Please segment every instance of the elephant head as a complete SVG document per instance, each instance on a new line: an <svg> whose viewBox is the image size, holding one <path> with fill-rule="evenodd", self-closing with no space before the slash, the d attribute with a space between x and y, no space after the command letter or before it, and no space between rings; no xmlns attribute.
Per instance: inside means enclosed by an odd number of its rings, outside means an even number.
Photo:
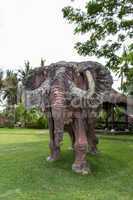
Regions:
<svg viewBox="0 0 133 200"><path fill-rule="evenodd" d="M53 88L57 85L63 89L65 93L63 98L68 98L73 101L71 105L75 105L75 101L84 100L84 104L80 105L82 107L86 106L92 108L96 108L101 104L102 104L104 98L110 91L112 84L112 78L109 71L106 69L100 64L96 62L89 61L87 62L82 62L78 63L74 62L60 62L47 66L34 69L25 81L25 89L27 93L31 95L34 100L34 96L36 96L42 98L45 93L49 94L50 90L53 92ZM58 96L61 92L57 93L56 91L57 95L54 96ZM44 99L40 100L44 102Z"/></svg>

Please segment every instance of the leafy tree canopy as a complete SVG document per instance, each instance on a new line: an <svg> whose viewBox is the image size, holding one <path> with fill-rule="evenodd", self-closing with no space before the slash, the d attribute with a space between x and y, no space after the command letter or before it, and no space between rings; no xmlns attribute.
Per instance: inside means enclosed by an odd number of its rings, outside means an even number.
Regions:
<svg viewBox="0 0 133 200"><path fill-rule="evenodd" d="M133 1L131 0L88 0L86 2L85 9L83 10L68 6L68 7L63 8L63 16L67 19L69 23L73 23L75 25L74 34L83 34L87 35L87 40L84 42L77 42L75 47L80 55L89 56L97 56L98 58L102 57L105 59L106 65L111 70L120 74L124 72L124 75L131 75L129 70L127 70L133 66L133 44L131 40L133 36Z"/></svg>

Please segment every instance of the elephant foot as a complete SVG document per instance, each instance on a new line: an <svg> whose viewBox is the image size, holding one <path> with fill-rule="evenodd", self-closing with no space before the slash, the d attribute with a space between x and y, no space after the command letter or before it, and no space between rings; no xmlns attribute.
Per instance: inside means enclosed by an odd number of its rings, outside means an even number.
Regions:
<svg viewBox="0 0 133 200"><path fill-rule="evenodd" d="M60 156L60 148L58 147L54 147L54 149L52 145L52 149L50 146L50 156L48 156L46 160L49 162L53 162L54 161L59 160Z"/></svg>
<svg viewBox="0 0 133 200"><path fill-rule="evenodd" d="M86 175L91 174L91 170L90 169L87 165L88 164L81 164L83 165L79 164L81 165L77 164L73 164L72 166L72 170L76 173L83 175Z"/></svg>
<svg viewBox="0 0 133 200"><path fill-rule="evenodd" d="M53 162L59 160L59 156L55 157L53 156L49 156L45 159L49 162Z"/></svg>
<svg viewBox="0 0 133 200"><path fill-rule="evenodd" d="M89 154L94 155L98 155L99 153L100 152L96 149L90 149L88 152Z"/></svg>
<svg viewBox="0 0 133 200"><path fill-rule="evenodd" d="M47 161L51 162L59 160L60 156L60 150L58 149L59 150L52 151L50 156L47 157Z"/></svg>
<svg viewBox="0 0 133 200"><path fill-rule="evenodd" d="M51 156L49 156L45 159L49 162L52 162L56 160Z"/></svg>

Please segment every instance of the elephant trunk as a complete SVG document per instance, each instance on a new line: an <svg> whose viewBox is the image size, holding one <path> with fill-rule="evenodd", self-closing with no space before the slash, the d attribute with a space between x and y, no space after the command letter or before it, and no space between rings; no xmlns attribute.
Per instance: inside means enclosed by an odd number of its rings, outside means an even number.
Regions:
<svg viewBox="0 0 133 200"><path fill-rule="evenodd" d="M54 123L54 134L56 146L60 146L59 145L63 138L64 126L64 117L65 101L65 85L63 80L60 78L54 80L51 86L50 95L50 102L52 115Z"/></svg>

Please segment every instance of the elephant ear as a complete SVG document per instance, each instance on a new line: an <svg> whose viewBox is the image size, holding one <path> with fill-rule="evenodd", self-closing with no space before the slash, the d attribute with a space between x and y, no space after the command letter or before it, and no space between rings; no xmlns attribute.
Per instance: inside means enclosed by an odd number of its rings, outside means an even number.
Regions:
<svg viewBox="0 0 133 200"><path fill-rule="evenodd" d="M78 72L84 76L88 83L88 87L89 86L87 90L82 90L84 89L78 88L73 82L70 87L70 88L72 96L82 99L85 101L84 105L90 108L96 108L101 104L103 103L105 97L110 93L112 86L113 80L112 82L112 77L108 69L107 69L103 66L100 64L96 62L89 61L87 62L76 63L76 65Z"/></svg>
<svg viewBox="0 0 133 200"><path fill-rule="evenodd" d="M47 67L39 67L41 68L36 68L31 71L29 75L25 78L24 84L23 95L24 103L26 107L26 108L30 108L37 107L42 108L42 96L44 91L45 93L45 89L48 89L49 87L49 82L47 78Z"/></svg>
<svg viewBox="0 0 133 200"><path fill-rule="evenodd" d="M30 72L27 76L26 78L25 76L24 85L25 89L28 90L33 90L40 87L41 84L46 80L47 76L47 68L46 66L44 67L39 67L32 70Z"/></svg>

